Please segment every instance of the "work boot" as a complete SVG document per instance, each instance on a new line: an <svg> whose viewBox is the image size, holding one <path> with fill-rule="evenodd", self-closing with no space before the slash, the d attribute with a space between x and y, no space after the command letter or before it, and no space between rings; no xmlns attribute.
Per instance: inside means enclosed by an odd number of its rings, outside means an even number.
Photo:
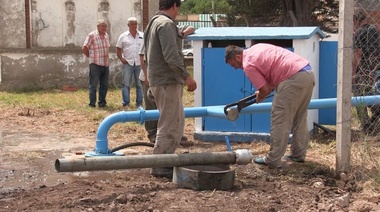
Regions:
<svg viewBox="0 0 380 212"><path fill-rule="evenodd" d="M149 135L147 136L150 142L151 143L155 143L156 137L155 133L154 135Z"/></svg>
<svg viewBox="0 0 380 212"><path fill-rule="evenodd" d="M173 167L165 167L163 168L152 168L150 174L155 177L160 178L165 178L172 179L173 177Z"/></svg>
<svg viewBox="0 0 380 212"><path fill-rule="evenodd" d="M181 138L180 145L184 147L187 147L195 145L194 144L191 140L190 142L186 136L182 136Z"/></svg>
<svg viewBox="0 0 380 212"><path fill-rule="evenodd" d="M285 160L290 161L296 162L299 163L304 163L305 161L305 159L304 158L300 158L294 157L290 155L286 155L284 156Z"/></svg>

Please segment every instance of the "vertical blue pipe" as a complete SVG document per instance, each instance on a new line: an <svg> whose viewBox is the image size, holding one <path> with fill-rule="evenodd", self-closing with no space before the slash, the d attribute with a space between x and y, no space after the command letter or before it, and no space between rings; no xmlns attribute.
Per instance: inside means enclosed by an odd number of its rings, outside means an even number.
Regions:
<svg viewBox="0 0 380 212"><path fill-rule="evenodd" d="M227 147L227 151L231 152L232 151L229 138L228 136L225 136L226 143Z"/></svg>

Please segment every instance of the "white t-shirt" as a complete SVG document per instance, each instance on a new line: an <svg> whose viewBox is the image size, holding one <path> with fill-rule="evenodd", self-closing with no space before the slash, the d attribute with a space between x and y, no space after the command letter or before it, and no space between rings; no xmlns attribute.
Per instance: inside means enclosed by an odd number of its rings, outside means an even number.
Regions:
<svg viewBox="0 0 380 212"><path fill-rule="evenodd" d="M123 58L131 65L136 65L136 66L140 65L140 61L139 54L140 49L143 44L143 36L144 36L143 32L137 31L137 33L135 37L132 36L128 30L120 35L116 45L116 47L121 48L123 51Z"/></svg>

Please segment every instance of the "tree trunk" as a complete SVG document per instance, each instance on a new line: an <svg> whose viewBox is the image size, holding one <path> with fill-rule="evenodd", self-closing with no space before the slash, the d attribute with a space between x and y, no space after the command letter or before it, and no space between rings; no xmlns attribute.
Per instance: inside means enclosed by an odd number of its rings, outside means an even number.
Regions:
<svg viewBox="0 0 380 212"><path fill-rule="evenodd" d="M283 26L308 26L312 25L311 17L313 8L316 2L316 0L282 0L282 7L283 11L282 20L281 22ZM296 19L296 23L295 24L290 15L292 13L288 11L292 11Z"/></svg>

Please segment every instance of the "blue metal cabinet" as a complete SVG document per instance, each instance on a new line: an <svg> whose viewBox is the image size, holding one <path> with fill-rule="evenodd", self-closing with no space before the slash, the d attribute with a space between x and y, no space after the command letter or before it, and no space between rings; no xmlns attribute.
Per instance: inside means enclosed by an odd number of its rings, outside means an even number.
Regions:
<svg viewBox="0 0 380 212"><path fill-rule="evenodd" d="M307 58L311 62L312 66L318 64L320 38L325 38L324 34L318 27L207 27L197 29L195 33L187 37L193 42L194 54L194 59L193 63L194 71L194 78L201 82L202 89L195 90L195 107L203 106L226 105L237 101L254 93L251 83L245 76L242 70L235 70L224 62L224 57L225 47L228 45L235 45L248 48L256 43L265 42L284 47L292 47L296 53L303 57ZM199 136L200 140L224 140L224 138L214 136L217 134L233 135L230 140L240 141L245 140L240 138L247 136L246 141L253 141L250 135L261 136L270 132L270 112L256 113L241 115L236 121L232 122L226 119L206 117L195 118L195 136ZM313 121L318 121L318 111L311 111L309 114L308 127L312 127ZM315 68L318 77L318 67ZM315 89L319 89L317 84Z"/></svg>
<svg viewBox="0 0 380 212"><path fill-rule="evenodd" d="M202 73L203 83L202 106L226 105L238 101L243 98L253 94L255 91L251 83L242 70L235 70L224 61L225 48L202 48ZM203 117L203 131L247 132L269 132L270 128L270 112L267 113L263 113L240 115L238 119L233 122L229 120L210 117ZM270 101L273 99L269 99L265 101Z"/></svg>
<svg viewBox="0 0 380 212"><path fill-rule="evenodd" d="M337 68L338 46L338 41L320 41L320 54L319 56L320 60L319 64L320 68L319 73L319 99L328 98L337 98ZM336 108L328 108L326 109L319 109L319 124L328 125L336 125ZM350 69L346 71L351 71Z"/></svg>

